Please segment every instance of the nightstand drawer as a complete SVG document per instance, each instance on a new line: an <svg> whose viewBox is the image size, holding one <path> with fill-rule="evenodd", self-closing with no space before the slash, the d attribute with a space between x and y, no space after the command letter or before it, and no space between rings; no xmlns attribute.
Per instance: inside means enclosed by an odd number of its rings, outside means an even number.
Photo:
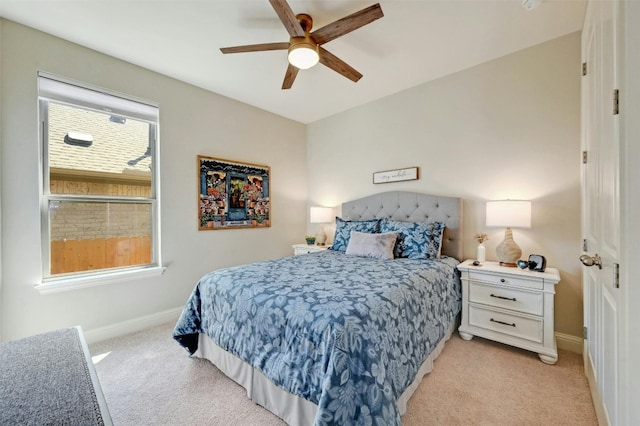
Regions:
<svg viewBox="0 0 640 426"><path fill-rule="evenodd" d="M469 325L486 329L539 343L543 342L543 323L542 319L533 319L485 309L473 305L469 305Z"/></svg>
<svg viewBox="0 0 640 426"><path fill-rule="evenodd" d="M477 271L469 271L469 279L498 285L504 285L519 286L524 288L539 289L543 289L543 279L527 279L529 278L503 274L499 275L494 273L489 274Z"/></svg>
<svg viewBox="0 0 640 426"><path fill-rule="evenodd" d="M291 247L294 249L294 255L300 255L312 253L327 250L329 246L323 246L303 244L295 244Z"/></svg>
<svg viewBox="0 0 640 426"><path fill-rule="evenodd" d="M501 287L496 287L480 284L476 282L469 282L469 302L483 304L530 314L543 316L543 294L539 292L529 292L511 288Z"/></svg>
<svg viewBox="0 0 640 426"><path fill-rule="evenodd" d="M313 253L319 250L314 249L313 246L309 248L306 247L298 248L295 249L295 253L296 255Z"/></svg>

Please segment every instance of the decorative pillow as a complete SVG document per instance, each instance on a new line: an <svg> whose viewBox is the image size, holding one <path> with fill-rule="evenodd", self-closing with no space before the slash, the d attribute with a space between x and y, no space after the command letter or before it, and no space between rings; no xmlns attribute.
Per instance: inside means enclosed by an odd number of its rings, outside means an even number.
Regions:
<svg viewBox="0 0 640 426"><path fill-rule="evenodd" d="M405 257L411 259L436 259L440 257L442 237L445 226L442 222L421 223L411 222L391 221L386 219L381 222L380 226L381 232L397 232L398 234L394 250L395 257Z"/></svg>
<svg viewBox="0 0 640 426"><path fill-rule="evenodd" d="M380 219L374 219L362 221L350 221L344 220L340 217L336 217L336 229L332 246L329 249L342 252L345 252L349 242L351 231L355 231L369 233L375 233L379 232L379 227Z"/></svg>
<svg viewBox="0 0 640 426"><path fill-rule="evenodd" d="M394 246L398 235L396 232L382 233L364 233L356 231L352 231L348 245L345 254L375 258L380 259L394 259Z"/></svg>

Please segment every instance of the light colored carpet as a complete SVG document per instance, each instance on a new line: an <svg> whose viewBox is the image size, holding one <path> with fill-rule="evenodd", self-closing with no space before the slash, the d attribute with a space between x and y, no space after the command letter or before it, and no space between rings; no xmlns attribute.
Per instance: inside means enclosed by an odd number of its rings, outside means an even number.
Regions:
<svg viewBox="0 0 640 426"><path fill-rule="evenodd" d="M598 425L580 355L560 350L558 364L551 366L541 363L536 354L477 338L464 342L455 332L435 364L435 370L425 377L410 402L402 423L406 426L442 425ZM150 426L191 425L259 426L284 425L283 421L247 399L245 390L225 376L208 361L189 358L187 354L170 336L174 324L165 324L141 332L90 345L91 356L104 358L96 363L96 368L115 426L144 425Z"/></svg>

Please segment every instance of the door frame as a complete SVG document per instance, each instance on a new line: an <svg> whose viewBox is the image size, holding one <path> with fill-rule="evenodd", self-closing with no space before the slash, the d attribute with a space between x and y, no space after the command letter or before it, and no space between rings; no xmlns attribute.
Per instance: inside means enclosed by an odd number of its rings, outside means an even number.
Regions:
<svg viewBox="0 0 640 426"><path fill-rule="evenodd" d="M640 393L640 337L632 331L640 329L640 263L637 258L640 251L640 175L640 68L640 2L632 1L622 1L620 5L621 11L621 26L620 91L621 95L620 112L620 199L621 246L619 337L619 372L619 412L620 425L640 424L640 407L637 403L637 397Z"/></svg>

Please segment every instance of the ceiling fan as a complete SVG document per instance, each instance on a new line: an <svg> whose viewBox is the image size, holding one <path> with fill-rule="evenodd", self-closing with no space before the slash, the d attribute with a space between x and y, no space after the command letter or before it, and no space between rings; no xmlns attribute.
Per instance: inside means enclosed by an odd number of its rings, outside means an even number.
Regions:
<svg viewBox="0 0 640 426"><path fill-rule="evenodd" d="M277 50L288 50L288 65L281 89L290 89L300 69L308 69L319 62L349 79L356 82L362 77L361 73L322 47L326 43L383 17L383 13L379 4L368 7L331 23L311 33L313 22L311 15L301 14L295 15L286 0L269 0L271 4L290 36L289 42L280 42L227 47L220 49L223 54Z"/></svg>

